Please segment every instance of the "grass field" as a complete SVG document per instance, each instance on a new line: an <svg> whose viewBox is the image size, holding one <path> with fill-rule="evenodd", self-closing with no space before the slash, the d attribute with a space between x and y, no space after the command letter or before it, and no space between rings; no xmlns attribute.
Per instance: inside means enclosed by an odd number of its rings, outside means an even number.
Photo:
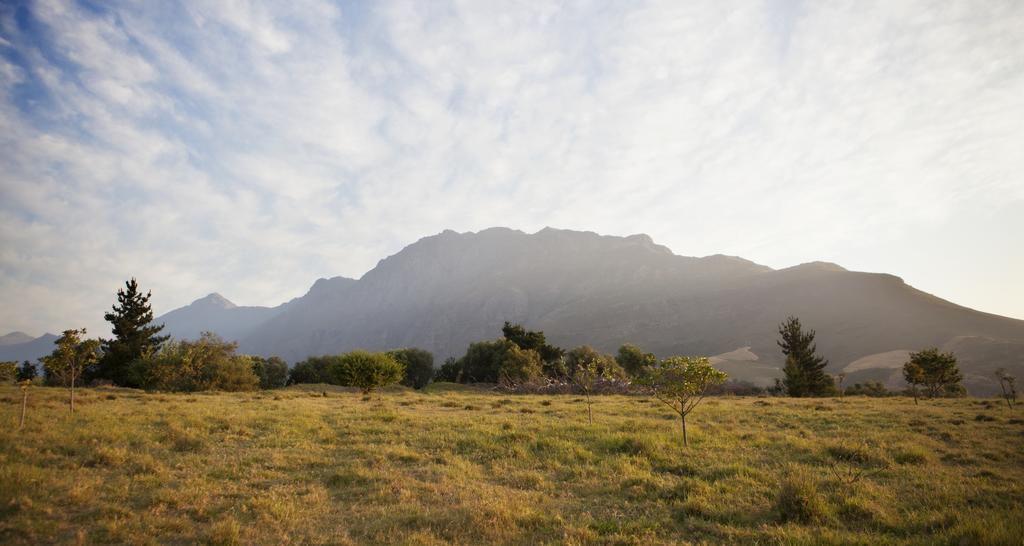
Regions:
<svg viewBox="0 0 1024 546"><path fill-rule="evenodd" d="M0 386L0 543L355 544L363 543L660 544L693 543L824 544L1024 544L1024 413L992 400L958 399L914 403L909 399L863 399L712 398L705 401L688 420L691 447L683 449L675 414L647 397L597 396L592 427L586 424L586 407L578 397L508 395L441 384L422 392L395 389L365 401L360 394L326 386L237 394L152 394L120 389L82 389L74 419L68 416L65 390L33 387L25 430L16 430L21 394L17 388Z"/></svg>

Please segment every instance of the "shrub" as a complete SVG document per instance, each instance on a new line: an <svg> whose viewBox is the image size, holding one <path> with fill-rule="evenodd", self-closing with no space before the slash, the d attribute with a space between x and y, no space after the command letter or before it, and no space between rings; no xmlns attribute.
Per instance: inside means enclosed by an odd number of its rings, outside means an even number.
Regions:
<svg viewBox="0 0 1024 546"><path fill-rule="evenodd" d="M845 395L854 396L883 397L893 395L880 381L869 381L864 383L857 383L845 389Z"/></svg>
<svg viewBox="0 0 1024 546"><path fill-rule="evenodd" d="M369 394L372 390L398 382L403 378L405 371L404 365L385 353L372 353L361 350L357 350L342 355L329 369L333 383L345 386L352 386L360 388L364 395Z"/></svg>
<svg viewBox="0 0 1024 546"><path fill-rule="evenodd" d="M536 351L522 348L507 339L503 339L473 343L468 348L466 353L458 362L460 382L482 382L489 383L527 381L541 376L542 364L540 356Z"/></svg>
<svg viewBox="0 0 1024 546"><path fill-rule="evenodd" d="M394 350L387 353L391 357L405 366L405 371L401 384L417 389L421 389L427 385L433 377L434 372L433 365L434 360L433 354L425 350L416 348L406 348L404 349Z"/></svg>
<svg viewBox="0 0 1024 546"><path fill-rule="evenodd" d="M460 382L462 373L462 369L460 361L453 357L448 357L435 374L434 379L435 382Z"/></svg>
<svg viewBox="0 0 1024 546"><path fill-rule="evenodd" d="M18 377L18 363L15 361L4 362L0 362L0 383L11 383Z"/></svg>
<svg viewBox="0 0 1024 546"><path fill-rule="evenodd" d="M289 373L288 384L319 383L331 383L330 368L336 365L340 357L335 355L320 356L310 357L296 364Z"/></svg>
<svg viewBox="0 0 1024 546"><path fill-rule="evenodd" d="M288 366L281 358L274 356L269 358L265 358L260 356L249 356L250 361L255 375L259 378L259 387L262 389L274 389L284 387L288 379Z"/></svg>
<svg viewBox="0 0 1024 546"><path fill-rule="evenodd" d="M250 357L233 354L238 344L225 341L215 334L205 331L197 341L169 341L154 353L146 354L132 362L128 372L132 380L148 390L183 391L188 392L210 390L243 391L257 389L260 380L253 370Z"/></svg>

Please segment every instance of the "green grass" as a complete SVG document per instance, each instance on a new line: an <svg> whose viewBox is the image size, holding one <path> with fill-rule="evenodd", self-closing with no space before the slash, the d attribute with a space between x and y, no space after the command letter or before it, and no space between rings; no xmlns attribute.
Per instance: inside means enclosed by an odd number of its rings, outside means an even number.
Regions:
<svg viewBox="0 0 1024 546"><path fill-rule="evenodd" d="M595 396L593 427L586 424L586 406L575 396L518 396L441 384L424 392L395 389L366 401L357 392L322 386L244 394L153 394L117 389L82 389L75 417L68 417L65 390L33 387L25 430L16 430L21 391L0 387L0 543L357 544L361 543L662 544L695 543L829 544L1024 544L1024 428L1021 411L972 399L927 401L915 406L911 399L797 399L715 398L706 400L688 419L691 447L683 449L677 421L668 409L645 397Z"/></svg>

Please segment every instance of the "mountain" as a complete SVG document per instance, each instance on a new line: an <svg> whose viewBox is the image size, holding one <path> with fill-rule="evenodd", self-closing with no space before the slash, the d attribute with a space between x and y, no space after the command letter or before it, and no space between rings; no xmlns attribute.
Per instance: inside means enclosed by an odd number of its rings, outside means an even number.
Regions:
<svg viewBox="0 0 1024 546"><path fill-rule="evenodd" d="M915 289L893 275L849 271L835 264L817 262L776 270L733 256L684 257L642 235L619 237L547 228L532 235L501 227L474 233L445 232L419 240L384 260L358 280L339 277L317 281L307 294L275 308L250 308L196 303L159 318L179 332L193 334L207 328L239 341L243 351L266 355L277 354L293 362L307 356L363 348L372 350L416 345L433 352L438 360L463 353L470 342L498 337L504 320L545 331L551 341L566 348L585 343L611 353L622 343L633 342L661 357L673 354L717 355L715 361L735 378L765 383L780 375L782 360L776 344L778 324L789 315L799 316L806 327L816 330L819 351L830 360L829 372L836 373L857 363L848 380L892 375L893 351L908 351L930 346L955 347L964 353L963 366L973 392L986 393L997 388L987 368L997 360L1019 375L1024 372L1024 321L973 311Z"/></svg>
<svg viewBox="0 0 1024 546"><path fill-rule="evenodd" d="M227 340L237 340L277 314L282 306L273 308L254 306L238 306L216 293L212 293L183 307L171 311L157 318L154 322L164 324L164 330L159 334L169 335L177 339L195 339L204 331L215 332Z"/></svg>
<svg viewBox="0 0 1024 546"><path fill-rule="evenodd" d="M18 344L28 342L33 340L33 337L23 332L15 331L0 337L0 346L4 346Z"/></svg>
<svg viewBox="0 0 1024 546"><path fill-rule="evenodd" d="M0 361L13 361L20 362L27 360L34 362L40 357L48 355L52 353L55 347L54 342L59 336L49 333L33 339L29 336L25 335L30 340L13 343L0 344ZM20 335L12 339L23 339ZM20 332L16 332L5 337L5 338L14 334L20 334Z"/></svg>

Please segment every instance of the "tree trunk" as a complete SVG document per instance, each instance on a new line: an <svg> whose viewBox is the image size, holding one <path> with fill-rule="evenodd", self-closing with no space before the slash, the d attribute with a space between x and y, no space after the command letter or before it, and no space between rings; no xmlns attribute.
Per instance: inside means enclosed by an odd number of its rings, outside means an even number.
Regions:
<svg viewBox="0 0 1024 546"><path fill-rule="evenodd" d="M918 405L918 395L917 388L913 387L911 388L914 399L915 405Z"/></svg>
<svg viewBox="0 0 1024 546"><path fill-rule="evenodd" d="M588 408L588 421L591 426L593 422L592 415L592 405L589 393L589 391L586 391L586 396Z"/></svg>
<svg viewBox="0 0 1024 546"><path fill-rule="evenodd" d="M681 427L684 443L684 447L688 447L688 442L686 425L685 414L681 414Z"/></svg>
<svg viewBox="0 0 1024 546"><path fill-rule="evenodd" d="M75 396L74 398L75 390L75 376L72 372L71 378L70 393L70 411L73 415L74 411L74 404Z"/></svg>
<svg viewBox="0 0 1024 546"><path fill-rule="evenodd" d="M23 387L23 398L19 423L19 429L23 428L25 420L27 403L27 397L28 389Z"/></svg>

